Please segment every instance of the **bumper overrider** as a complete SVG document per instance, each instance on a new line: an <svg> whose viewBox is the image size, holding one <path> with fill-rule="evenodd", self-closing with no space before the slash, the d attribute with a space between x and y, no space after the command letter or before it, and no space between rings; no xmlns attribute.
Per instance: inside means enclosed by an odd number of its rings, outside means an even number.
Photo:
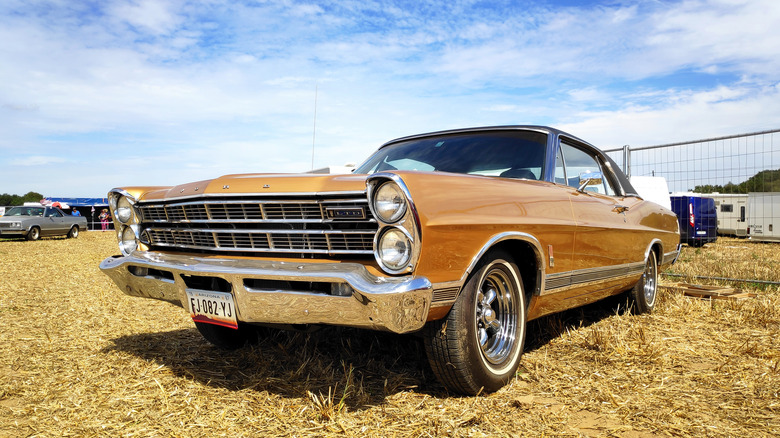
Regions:
<svg viewBox="0 0 780 438"><path fill-rule="evenodd" d="M188 309L186 289L229 292L234 296L239 321L250 323L283 324L327 324L406 333L421 329L426 321L432 300L432 286L428 278L407 276L395 277L382 277L371 274L363 265L356 263L308 263L244 259L195 257L150 251L136 251L129 255L109 257L100 264L100 269L113 280L124 293L131 296L159 299Z"/></svg>

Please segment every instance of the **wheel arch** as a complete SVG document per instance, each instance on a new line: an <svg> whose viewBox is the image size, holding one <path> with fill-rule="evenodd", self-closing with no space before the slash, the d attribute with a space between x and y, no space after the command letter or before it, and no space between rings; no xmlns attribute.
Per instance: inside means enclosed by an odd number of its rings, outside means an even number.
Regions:
<svg viewBox="0 0 780 438"><path fill-rule="evenodd" d="M506 232L492 237L473 258L469 266L464 273L460 283L464 285L468 277L472 273L479 262L490 252L494 250L503 250L510 254L514 259L516 265L520 272L527 304L530 304L532 296L538 296L544 288L545 271L544 258L542 247L538 240L530 234L518 232Z"/></svg>
<svg viewBox="0 0 780 438"><path fill-rule="evenodd" d="M645 252L644 258L643 262L647 260L649 256L651 251L655 254L656 259L656 263L660 266L662 264L664 255L663 244L660 239L653 239L648 246Z"/></svg>

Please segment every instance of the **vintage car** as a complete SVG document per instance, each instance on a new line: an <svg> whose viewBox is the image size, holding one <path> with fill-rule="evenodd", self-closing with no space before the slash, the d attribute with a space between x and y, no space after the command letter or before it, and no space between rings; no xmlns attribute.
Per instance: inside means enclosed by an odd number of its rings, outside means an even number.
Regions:
<svg viewBox="0 0 780 438"><path fill-rule="evenodd" d="M0 219L0 237L25 237L29 240L37 240L43 236L65 235L69 238L76 238L81 230L87 230L87 218L68 215L58 208L50 206L26 206L16 206L8 209Z"/></svg>
<svg viewBox="0 0 780 438"><path fill-rule="evenodd" d="M636 312L652 312L657 302L658 270L674 262L680 251L677 217L668 209L640 198L614 162L595 147L562 131L540 126L505 126L445 131L407 137L388 142L350 175L312 175L239 174L172 187L129 187L112 189L108 195L122 254L105 259L99 267L128 295L164 300L187 309L200 333L213 344L227 348L240 348L256 326L303 327L326 324L421 334L433 372L450 391L467 394L498 390L516 374L529 320L625 292Z"/></svg>

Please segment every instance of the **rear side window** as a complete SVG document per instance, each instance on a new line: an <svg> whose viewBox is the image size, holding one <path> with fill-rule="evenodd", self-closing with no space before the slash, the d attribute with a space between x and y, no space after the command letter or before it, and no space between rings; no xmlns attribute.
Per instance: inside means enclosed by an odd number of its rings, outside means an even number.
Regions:
<svg viewBox="0 0 780 438"><path fill-rule="evenodd" d="M581 176L597 172L602 174L602 180L600 184L592 185L585 188L586 191L612 196L616 195L608 176L604 171L601 165L596 157L583 150L569 144L562 142L556 156L555 182L561 184L565 184L575 188L579 187Z"/></svg>

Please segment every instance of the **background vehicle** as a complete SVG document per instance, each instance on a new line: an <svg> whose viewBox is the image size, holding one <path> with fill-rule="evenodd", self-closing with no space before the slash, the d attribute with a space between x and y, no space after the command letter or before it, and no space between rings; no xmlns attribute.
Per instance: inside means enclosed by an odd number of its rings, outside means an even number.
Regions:
<svg viewBox="0 0 780 438"><path fill-rule="evenodd" d="M748 224L747 217L748 194L732 194L710 193L705 195L714 199L717 216L717 234L741 237L747 237Z"/></svg>
<svg viewBox="0 0 780 438"><path fill-rule="evenodd" d="M59 208L46 206L17 206L9 208L0 219L0 237L25 237L29 240L36 240L43 236L65 235L70 238L76 238L81 230L86 230L87 226L86 218L67 215Z"/></svg>
<svg viewBox="0 0 780 438"><path fill-rule="evenodd" d="M748 211L749 225L748 230L750 240L754 240L772 242L780 241L780 228L774 226L775 224L780 225L780 192L750 192L748 202Z"/></svg>
<svg viewBox="0 0 780 438"><path fill-rule="evenodd" d="M128 295L168 301L188 309L197 328L208 341L225 348L238 348L254 335L253 324L281 326L331 324L422 335L431 368L446 388L465 395L497 390L516 375L529 320L626 292L636 312L652 312L656 303L659 269L674 262L679 254L678 222L671 210L640 198L618 166L597 148L573 136L551 128L536 126L504 126L445 131L406 137L385 144L350 175L234 175L172 187L133 187L112 189L107 196L118 234L121 255L105 259L99 267Z"/></svg>
<svg viewBox="0 0 780 438"><path fill-rule="evenodd" d="M671 205L670 194L666 179L662 177L644 176L632 176L630 179L631 184L642 198L648 201L654 202L670 210L672 209Z"/></svg>
<svg viewBox="0 0 780 438"><path fill-rule="evenodd" d="M716 241L717 237L717 215L715 207L715 201L711 198L696 194L676 194L671 196L672 210L677 214L680 230L680 241L694 247L700 247L707 243Z"/></svg>

